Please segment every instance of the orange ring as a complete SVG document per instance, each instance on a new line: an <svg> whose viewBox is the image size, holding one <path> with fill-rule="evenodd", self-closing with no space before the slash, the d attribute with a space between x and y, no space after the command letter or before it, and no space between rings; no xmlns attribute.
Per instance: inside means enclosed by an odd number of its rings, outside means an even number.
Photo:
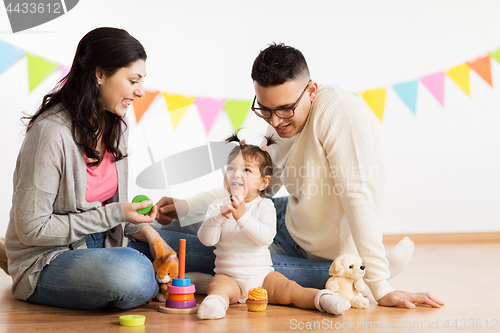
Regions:
<svg viewBox="0 0 500 333"><path fill-rule="evenodd" d="M177 301L186 301L193 300L194 298L194 294L175 294L169 293L168 298L168 300Z"/></svg>

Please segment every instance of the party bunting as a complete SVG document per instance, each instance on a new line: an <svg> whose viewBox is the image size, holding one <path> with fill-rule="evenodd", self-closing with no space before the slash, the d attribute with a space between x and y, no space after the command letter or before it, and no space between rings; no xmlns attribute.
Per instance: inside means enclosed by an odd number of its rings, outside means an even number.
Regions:
<svg viewBox="0 0 500 333"><path fill-rule="evenodd" d="M29 85L30 93L37 86L56 68L58 64L45 59L41 57L35 56L27 52L28 65L29 79Z"/></svg>
<svg viewBox="0 0 500 333"><path fill-rule="evenodd" d="M136 120L137 124L150 106L156 97L159 93L159 91L147 91L146 89L145 94L142 98L138 98L134 99L133 104Z"/></svg>
<svg viewBox="0 0 500 333"><path fill-rule="evenodd" d="M59 69L62 77L64 78L69 72L70 71L70 67L62 65L59 65Z"/></svg>
<svg viewBox="0 0 500 333"><path fill-rule="evenodd" d="M394 90L412 112L414 114L416 114L417 91L418 87L418 79L394 85L393 88Z"/></svg>
<svg viewBox="0 0 500 333"><path fill-rule="evenodd" d="M489 53L492 58L496 60L496 61L500 63L500 49L497 50Z"/></svg>
<svg viewBox="0 0 500 333"><path fill-rule="evenodd" d="M437 100L443 107L444 105L444 85L445 79L444 81L445 76L444 73L436 73L421 78L420 80Z"/></svg>
<svg viewBox="0 0 500 333"><path fill-rule="evenodd" d="M3 72L15 62L24 55L24 51L7 43L0 41L0 55L1 53L0 62L0 74Z"/></svg>
<svg viewBox="0 0 500 333"><path fill-rule="evenodd" d="M174 129L175 129L180 121L183 117L188 108L193 102L195 97L179 95L180 94L171 94L164 92L163 94L165 98Z"/></svg>
<svg viewBox="0 0 500 333"><path fill-rule="evenodd" d="M466 94L470 96L470 68L475 72L493 88L491 69L491 57L500 64L500 48L482 56L445 71L425 76L419 79L393 85L392 88L410 110L412 113L416 114L416 109L419 80L427 88L440 104L444 106L445 75L449 76ZM163 92L174 130L192 103L196 105L206 131L209 132L222 108L226 111L235 130L241 127L250 109L251 101L215 99L180 95ZM62 77L66 76L70 68L26 52L0 40L0 74L25 54L27 58L29 79L29 92L33 91L55 68L59 69ZM384 114L386 92L386 87L362 92L351 92L354 96L362 96L381 122ZM160 91L146 91L144 98L134 100L134 109L137 123L141 119Z"/></svg>
<svg viewBox="0 0 500 333"><path fill-rule="evenodd" d="M193 102L195 98L195 97L176 94L170 94L165 92L164 94L167 105L169 111L173 111L179 109L189 107Z"/></svg>
<svg viewBox="0 0 500 333"><path fill-rule="evenodd" d="M204 126L207 134L208 134L216 118L219 113L223 108L225 101L224 99L217 99L205 98L197 97L194 102L195 106L196 105Z"/></svg>
<svg viewBox="0 0 500 333"><path fill-rule="evenodd" d="M379 88L377 89L369 90L360 94L378 118L382 122L385 104L386 88Z"/></svg>
<svg viewBox="0 0 500 333"><path fill-rule="evenodd" d="M227 113L229 117L234 130L238 130L242 125L246 116L250 109L252 101L232 100L228 100L224 105L224 109Z"/></svg>
<svg viewBox="0 0 500 333"><path fill-rule="evenodd" d="M465 63L458 66L452 68L447 71L446 74L451 77L464 92L469 96L470 96L470 88L469 71L470 67Z"/></svg>
<svg viewBox="0 0 500 333"><path fill-rule="evenodd" d="M492 86L491 68L490 64L491 64L489 53L487 55L477 58L467 63L473 70L491 86Z"/></svg>
<svg viewBox="0 0 500 333"><path fill-rule="evenodd" d="M174 130L175 130L177 126L184 116L188 108L189 107L183 107L178 109L177 109L169 112Z"/></svg>

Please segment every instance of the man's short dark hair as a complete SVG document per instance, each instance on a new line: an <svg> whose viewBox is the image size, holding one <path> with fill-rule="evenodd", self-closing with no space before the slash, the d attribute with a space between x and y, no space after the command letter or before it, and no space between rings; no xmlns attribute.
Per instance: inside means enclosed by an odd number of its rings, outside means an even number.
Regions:
<svg viewBox="0 0 500 333"><path fill-rule="evenodd" d="M269 45L266 49L262 50L253 63L251 78L261 86L264 87L276 86L295 79L304 74L309 75L309 70L305 59L301 51L282 43L278 44L274 43Z"/></svg>

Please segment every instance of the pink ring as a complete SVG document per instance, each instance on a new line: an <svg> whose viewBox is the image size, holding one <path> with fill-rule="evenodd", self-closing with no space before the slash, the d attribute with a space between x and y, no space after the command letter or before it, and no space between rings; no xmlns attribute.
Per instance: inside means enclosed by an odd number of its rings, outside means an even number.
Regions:
<svg viewBox="0 0 500 333"><path fill-rule="evenodd" d="M177 294L189 294L197 292L194 284L190 284L192 285L184 287L168 285L167 287L167 291L168 293Z"/></svg>

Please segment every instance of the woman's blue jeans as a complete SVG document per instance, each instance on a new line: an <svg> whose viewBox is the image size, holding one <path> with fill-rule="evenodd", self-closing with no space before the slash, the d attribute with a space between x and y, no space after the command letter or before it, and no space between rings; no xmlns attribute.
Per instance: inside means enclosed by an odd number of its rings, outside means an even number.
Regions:
<svg viewBox="0 0 500 333"><path fill-rule="evenodd" d="M95 310L113 306L120 309L130 309L141 305L155 297L159 291L159 286L154 275L149 245L140 241L129 242L128 247L104 248L104 241L105 233L98 233L87 236L87 249L72 250L59 254L49 265L44 267L39 277L35 291L27 301L43 304L76 309L90 309ZM180 238L187 239L186 264L186 271L200 271L212 274L214 266L213 248L209 248L200 243L196 236L171 231L159 230L160 235L177 252Z"/></svg>

